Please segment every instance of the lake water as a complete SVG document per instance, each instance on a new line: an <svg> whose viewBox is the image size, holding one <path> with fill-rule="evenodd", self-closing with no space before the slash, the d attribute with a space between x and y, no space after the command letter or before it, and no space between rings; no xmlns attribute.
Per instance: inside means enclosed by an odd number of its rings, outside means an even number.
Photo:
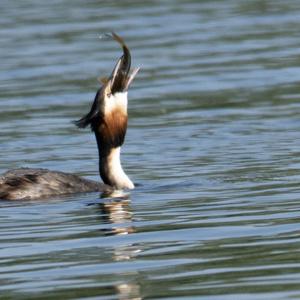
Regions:
<svg viewBox="0 0 300 300"><path fill-rule="evenodd" d="M122 154L123 164L128 174L139 185L134 191L117 199L102 199L98 192L30 202L0 202L0 299L206 299L214 300L233 299L300 299L300 37L300 2L295 0L211 1L174 0L158 1L100 1L92 0L16 1L2 0L0 6L1 71L0 76L0 172L21 166L46 168L76 173L98 181L98 162L95 140L89 130L79 130L70 122L88 111L98 86L96 78L110 73L121 52L117 44L109 40L99 40L98 35L114 30L125 38L132 52L134 66L140 66L141 70L129 93L129 128Z"/></svg>

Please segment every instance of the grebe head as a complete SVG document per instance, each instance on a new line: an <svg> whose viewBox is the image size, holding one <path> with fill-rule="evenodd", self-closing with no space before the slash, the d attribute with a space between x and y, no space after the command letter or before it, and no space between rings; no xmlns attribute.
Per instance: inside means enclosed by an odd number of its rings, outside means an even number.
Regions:
<svg viewBox="0 0 300 300"><path fill-rule="evenodd" d="M124 142L127 128L127 121L128 117L127 110L127 97L128 89L139 69L135 68L130 74L131 60L131 56L128 48L121 37L114 33L110 36L121 45L123 50L123 54L118 61L109 78L101 78L102 87L98 91L95 97L93 104L89 113L75 123L78 127L83 128L90 125L95 134L98 146L99 154L99 166L101 178L105 183L118 189L122 189L126 188L133 189L134 185L123 170L120 161L120 148Z"/></svg>

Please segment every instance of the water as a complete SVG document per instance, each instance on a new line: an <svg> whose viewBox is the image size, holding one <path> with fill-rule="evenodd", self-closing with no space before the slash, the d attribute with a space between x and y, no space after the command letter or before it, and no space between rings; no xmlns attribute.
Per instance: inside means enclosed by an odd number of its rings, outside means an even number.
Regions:
<svg viewBox="0 0 300 300"><path fill-rule="evenodd" d="M78 195L32 202L0 202L0 299L214 299L300 299L300 144L299 140L300 22L300 2L295 0L279 1L191 1L108 1L3 1L0 5L1 72L0 77L0 172L16 167L42 167L72 172L98 180L97 155L94 138L89 131L76 129L71 122L87 112L98 86L96 78L110 73L121 52L115 42L98 40L99 34L113 30L125 38L132 51L134 66L141 66L141 70L130 91L129 112L130 116L129 129L122 155L123 163L129 175L140 186L120 199L102 199L98 193Z"/></svg>

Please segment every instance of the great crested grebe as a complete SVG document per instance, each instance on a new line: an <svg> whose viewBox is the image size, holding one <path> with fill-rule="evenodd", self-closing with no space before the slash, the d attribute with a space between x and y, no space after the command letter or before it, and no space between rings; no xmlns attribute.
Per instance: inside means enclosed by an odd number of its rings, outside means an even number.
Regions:
<svg viewBox="0 0 300 300"><path fill-rule="evenodd" d="M84 116L79 120L74 122L79 128L84 128L90 126L95 135L97 143L99 156L99 170L103 183L85 179L73 174L66 173L44 169L39 169L21 168L8 171L0 176L0 199L10 200L27 199L33 199L66 194L85 192L101 191L112 191L116 189L133 189L134 185L122 168L120 160L120 148L124 141L127 128L127 92L129 87L140 68L135 68L130 74L131 60L131 56L128 48L121 37L114 33L110 36L121 45L123 50L123 54L118 61L110 77L101 79L102 86L97 92L93 103L89 113Z"/></svg>

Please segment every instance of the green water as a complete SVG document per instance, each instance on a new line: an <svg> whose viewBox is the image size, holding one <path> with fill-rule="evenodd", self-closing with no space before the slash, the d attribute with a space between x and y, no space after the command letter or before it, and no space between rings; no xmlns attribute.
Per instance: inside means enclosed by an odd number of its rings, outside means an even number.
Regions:
<svg viewBox="0 0 300 300"><path fill-rule="evenodd" d="M0 173L15 167L41 167L75 173L98 180L97 150L93 135L87 130L77 130L71 122L87 112L98 87L97 77L109 75L121 52L115 42L99 40L98 35L114 30L124 37L131 49L134 65L142 69L129 92L129 127L122 153L123 166L138 187L122 200L101 199L99 194L95 193L34 202L0 202L0 299L204 299L220 300L235 299L300 299L300 120L299 84L300 80L300 2L295 0L279 1L170 1L65 1L13 1L3 0L0 5L0 60Z"/></svg>

